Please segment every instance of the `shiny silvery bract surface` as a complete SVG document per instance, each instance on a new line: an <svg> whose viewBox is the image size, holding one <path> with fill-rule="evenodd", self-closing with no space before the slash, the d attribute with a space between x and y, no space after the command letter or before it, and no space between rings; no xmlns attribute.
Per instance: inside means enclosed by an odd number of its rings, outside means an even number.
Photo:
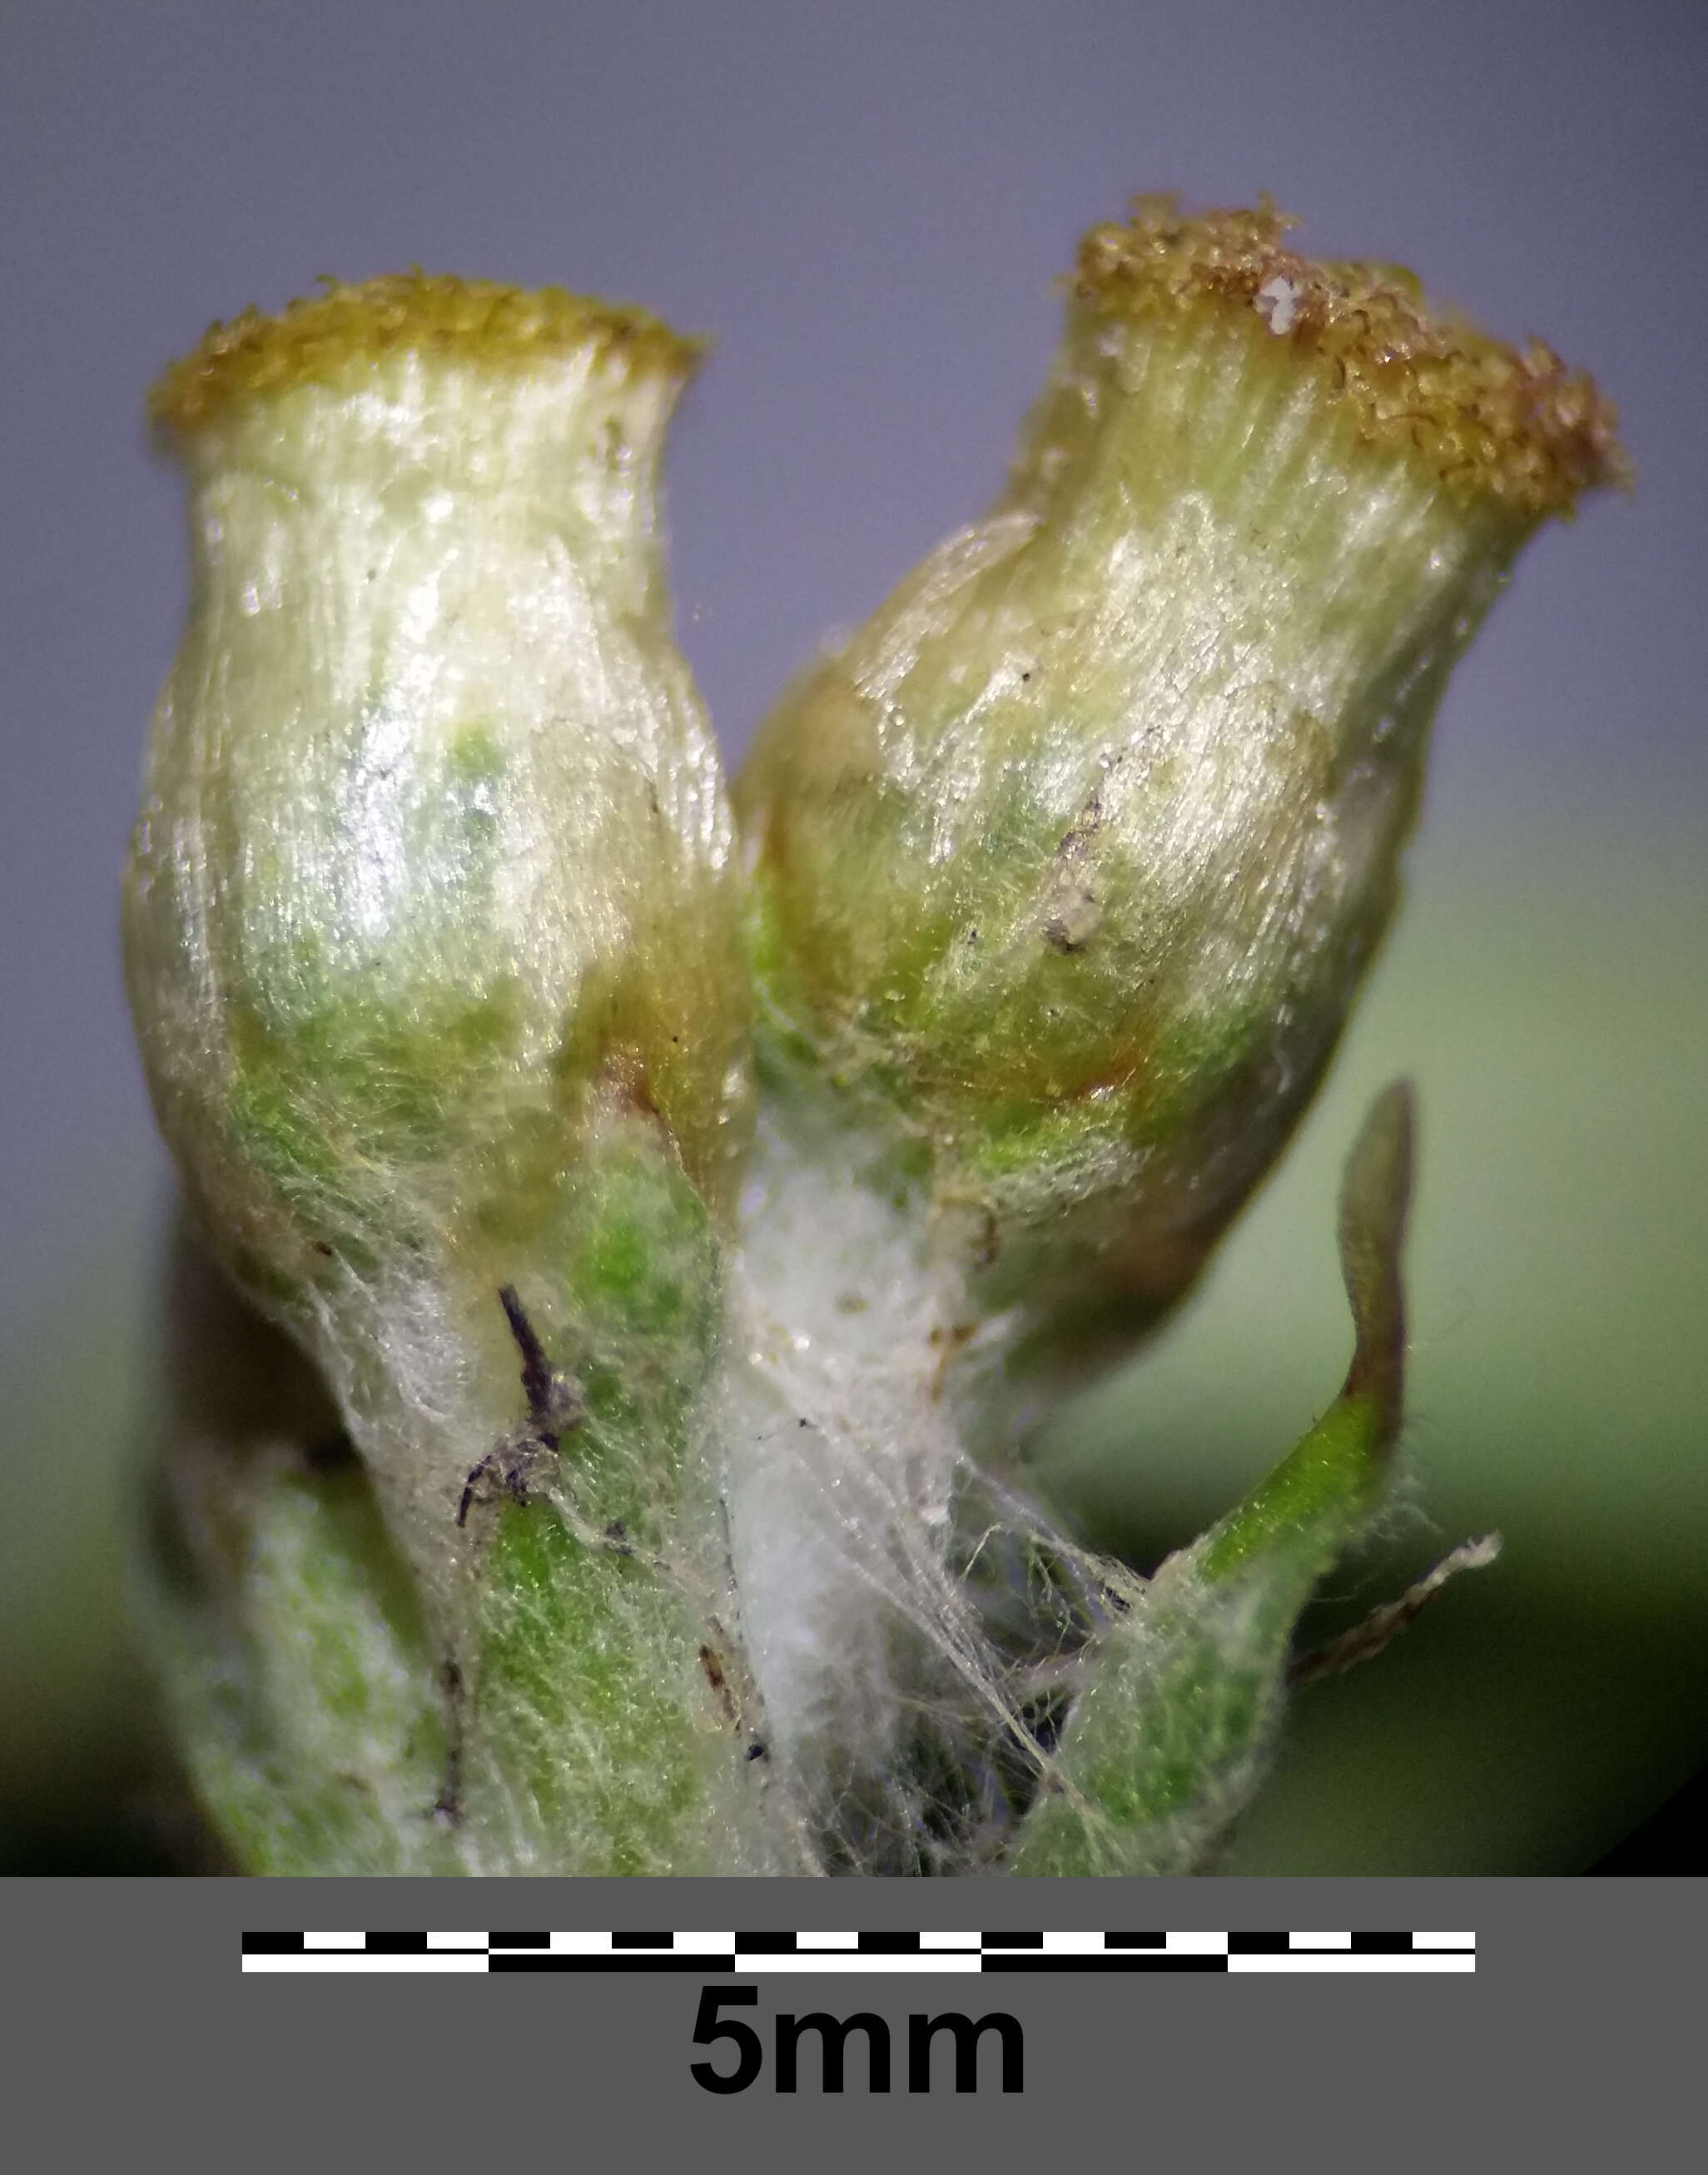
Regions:
<svg viewBox="0 0 1708 2175"><path fill-rule="evenodd" d="M747 1120L746 984L738 955L732 829L708 726L670 634L653 500L657 457L682 373L595 340L501 366L411 349L356 359L331 383L306 382L227 403L184 434L195 570L189 619L156 714L125 891L126 968L154 1101L203 1221L246 1287L309 1343L346 1405L371 1419L363 1446L418 1565L443 1592L447 1521L476 1445L516 1420L515 1369L495 1290L518 1283L562 1337L576 1326L553 1248L594 1135L648 1128L713 1212L726 1204Z"/></svg>
<svg viewBox="0 0 1708 2175"><path fill-rule="evenodd" d="M1173 316L1124 317L1076 297L1051 381L1029 420L1007 490L988 516L942 544L849 643L801 679L768 721L736 790L756 872L764 971L778 1017L849 1083L872 1088L926 1153L944 1239L971 1268L984 1307L1016 1307L1021 1328L1087 1310L1141 1321L1176 1297L1282 1144L1315 1087L1397 897L1400 854L1417 811L1429 725L1446 677L1534 521L1492 500L1456 494L1410 446L1366 442L1353 408L1272 328L1272 313L1215 296Z"/></svg>

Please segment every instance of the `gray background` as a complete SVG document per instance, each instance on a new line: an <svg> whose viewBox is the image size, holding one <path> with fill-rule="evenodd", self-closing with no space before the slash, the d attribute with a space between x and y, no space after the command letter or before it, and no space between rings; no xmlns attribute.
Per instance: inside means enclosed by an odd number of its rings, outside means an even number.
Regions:
<svg viewBox="0 0 1708 2175"><path fill-rule="evenodd" d="M1331 1391L1346 1349L1329 1236L1333 1169L1367 1089L1401 1066L1417 1075L1426 1121L1412 1453L1436 1528L1402 1522L1388 1565L1340 1597L1368 1600L1462 1532L1503 1526L1509 1556L1380 1664L1301 1702L1298 1736L1238 1861L1246 1871L1574 1871L1591 1860L1708 1751L1705 1298L1704 689L1705 19L1699 6L1218 4L748 6L33 4L0 5L0 1819L19 1850L96 1860L149 1752L118 1599L127 1479L149 1397L149 1310L165 1188L117 988L114 893L148 711L176 639L185 586L180 490L140 427L145 385L214 317L409 263L632 298L718 344L675 431L669 491L680 637L732 755L786 675L991 493L1055 338L1051 286L1082 229L1144 187L1235 203L1265 188L1304 218L1307 247L1400 259L1501 333L1541 332L1617 399L1641 487L1542 536L1447 699L1407 915L1318 1114L1175 1337L1141 1371L1060 1429L1047 1460L1069 1505L1145 1557L1187 1536L1282 1447Z"/></svg>
<svg viewBox="0 0 1708 2175"><path fill-rule="evenodd" d="M1215 2170L1302 2163L1323 2175L1433 2175L1445 2164L1467 2169L1684 2166L1700 2123L1696 2063L1701 1890L1682 1899L1673 1884L1447 1881L1025 1882L984 1896L987 1924L1296 1927L1303 1891L1311 1926L1467 1928L1478 1936L1476 1973L1437 1977L948 1977L742 1975L767 2043L777 2011L876 2010L903 2044L907 2013L1011 2011L1025 2031L1026 2093L909 2096L899 2067L888 2097L868 2096L858 2037L843 2098L821 2097L814 2054L804 2053L796 2096L775 2094L770 2072L742 2096L714 2098L691 2080L698 1977L239 1977L241 1928L466 1927L498 1899L491 1885L306 1880L214 1883L74 1882L11 1892L18 1952L30 1957L31 2055L20 2096L41 2106L62 2164L92 2164L149 2134L170 2135L177 2167L256 2171L484 2164L688 2166L712 2175L806 2165L829 2175L848 2169L1100 2165L1125 2159ZM505 1883L504 1923L601 1928L963 1924L968 1884L841 1884L832 1915L820 1883ZM101 2089L46 2091L97 2046ZM68 1915L93 1938L68 1942Z"/></svg>

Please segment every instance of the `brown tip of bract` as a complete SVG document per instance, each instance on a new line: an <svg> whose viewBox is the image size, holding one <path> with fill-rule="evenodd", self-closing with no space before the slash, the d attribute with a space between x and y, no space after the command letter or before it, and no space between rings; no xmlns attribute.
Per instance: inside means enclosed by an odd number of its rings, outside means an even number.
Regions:
<svg viewBox="0 0 1708 2175"><path fill-rule="evenodd" d="M283 391L301 383L342 381L353 366L400 350L456 356L498 368L594 345L642 369L685 379L697 365L702 349L645 312L576 296L557 287L528 290L491 281L425 274L418 268L350 285L328 279L316 296L296 299L271 317L252 307L226 324L215 321L193 352L168 366L149 393L149 414L155 426L180 434L192 431L219 410L241 399Z"/></svg>
<svg viewBox="0 0 1708 2175"><path fill-rule="evenodd" d="M1172 195L1136 198L1129 223L1097 225L1083 239L1072 284L1076 296L1109 314L1179 313L1208 298L1261 314L1272 334L1315 361L1336 391L1355 405L1364 435L1376 443L1411 443L1452 489L1467 497L1487 494L1526 518L1569 514L1583 491L1629 480L1629 464L1616 438L1616 412L1586 373L1570 371L1545 344L1532 339L1521 350L1494 339L1462 318L1427 309L1415 277L1391 264L1311 260L1289 248L1282 237L1297 223L1264 198L1255 209L1221 209L1188 217Z"/></svg>

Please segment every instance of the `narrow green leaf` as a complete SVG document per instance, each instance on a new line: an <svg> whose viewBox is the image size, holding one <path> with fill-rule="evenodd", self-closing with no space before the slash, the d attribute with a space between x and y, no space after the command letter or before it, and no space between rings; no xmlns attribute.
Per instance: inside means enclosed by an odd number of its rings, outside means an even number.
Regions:
<svg viewBox="0 0 1708 2175"><path fill-rule="evenodd" d="M1339 1250L1357 1337L1353 1362L1339 1399L1251 1494L1190 1548L1166 1560L1148 1586L1111 1581L1122 1616L1090 1652L1087 1679L1064 1732L1049 1788L1028 1817L1012 1869L1022 1874L1178 1874L1202 1869L1257 1785L1282 1700L1293 1630L1318 1580L1366 1525L1380 1499L1403 1405L1404 1314L1400 1261L1410 1190L1413 1124L1410 1088L1397 1082L1376 1100L1347 1162L1340 1207Z"/></svg>

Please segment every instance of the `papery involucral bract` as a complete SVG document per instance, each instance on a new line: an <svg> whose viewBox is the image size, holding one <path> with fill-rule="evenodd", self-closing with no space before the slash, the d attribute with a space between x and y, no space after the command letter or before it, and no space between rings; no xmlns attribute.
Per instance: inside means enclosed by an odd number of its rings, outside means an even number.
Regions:
<svg viewBox="0 0 1708 2175"><path fill-rule="evenodd" d="M736 791L755 865L761 973L778 1017L841 1079L876 1090L930 1161L932 1199L988 1312L1017 1304L1019 1328L1140 1326L1177 1297L1283 1142L1319 1079L1396 900L1400 854L1418 806L1429 724L1448 675L1537 522L1621 472L1607 404L1542 348L1518 352L1423 307L1411 278L1387 266L1312 263L1291 251L1272 210L1183 217L1168 200L1142 199L1130 225L1094 229L1081 248L1061 348L1002 496L986 518L945 541L844 647L803 678L767 724Z"/></svg>

